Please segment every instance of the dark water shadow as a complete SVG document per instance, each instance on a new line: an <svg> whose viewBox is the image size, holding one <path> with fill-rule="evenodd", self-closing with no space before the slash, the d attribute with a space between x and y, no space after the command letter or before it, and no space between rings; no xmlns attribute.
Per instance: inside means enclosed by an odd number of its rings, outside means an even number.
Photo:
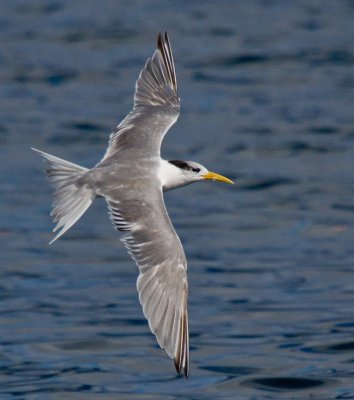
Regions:
<svg viewBox="0 0 354 400"><path fill-rule="evenodd" d="M315 346L307 347L303 348L303 351L311 353L337 353L354 352L354 341L343 341L345 342L341 342L324 345Z"/></svg>
<svg viewBox="0 0 354 400"><path fill-rule="evenodd" d="M232 366L222 366L209 365L200 367L200 369L204 370L218 373L226 375L230 378L239 376L243 376L257 373L258 369L254 367Z"/></svg>
<svg viewBox="0 0 354 400"><path fill-rule="evenodd" d="M304 390L326 385L333 383L333 381L327 380L307 378L293 377L289 377L286 376L282 377L265 377L250 379L243 382L242 384L248 386L258 389L264 390L275 391L285 391Z"/></svg>

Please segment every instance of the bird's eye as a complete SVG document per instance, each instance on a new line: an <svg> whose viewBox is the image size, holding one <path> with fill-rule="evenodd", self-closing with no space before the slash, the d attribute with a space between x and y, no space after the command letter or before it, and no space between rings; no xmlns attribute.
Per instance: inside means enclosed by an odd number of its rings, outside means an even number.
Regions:
<svg viewBox="0 0 354 400"><path fill-rule="evenodd" d="M192 168L192 171L196 173L199 173L200 172L200 168Z"/></svg>

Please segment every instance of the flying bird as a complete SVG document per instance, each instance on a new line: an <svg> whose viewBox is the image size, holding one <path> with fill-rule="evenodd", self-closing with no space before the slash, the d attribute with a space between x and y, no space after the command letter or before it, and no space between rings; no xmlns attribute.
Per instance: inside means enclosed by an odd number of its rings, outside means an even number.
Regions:
<svg viewBox="0 0 354 400"><path fill-rule="evenodd" d="M104 197L108 205L111 220L117 229L125 233L122 241L139 269L137 288L144 315L159 344L174 361L177 373L183 372L188 378L189 370L189 344L187 300L188 296L187 263L182 245L165 208L163 192L202 180L214 180L233 183L230 179L210 171L199 163L190 161L172 160L168 161L161 158L160 151L162 140L169 129L176 121L180 112L180 100L178 94L175 68L169 39L167 33L158 35L157 48L152 57L148 59L136 82L133 108L111 134L107 150L100 162L90 170L36 149L46 162L46 173L54 189L54 200L51 215L56 223L53 232L59 231L50 244L58 239L85 213L96 197Z"/></svg>

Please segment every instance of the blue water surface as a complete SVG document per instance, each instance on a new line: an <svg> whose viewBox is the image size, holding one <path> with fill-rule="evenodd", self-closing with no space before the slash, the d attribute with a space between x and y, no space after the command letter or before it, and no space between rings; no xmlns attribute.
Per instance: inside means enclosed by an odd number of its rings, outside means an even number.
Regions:
<svg viewBox="0 0 354 400"><path fill-rule="evenodd" d="M3 0L0 13L0 148L1 152L0 197L0 399L185 399L189 400L220 399L354 399L354 3L350 1L280 1L262 0L240 1L135 1ZM155 50L157 32L168 30L174 51L182 106L180 118L163 143L164 158L194 160L236 181L235 186L204 182L165 194L167 207L188 257L191 371L189 380L175 374L173 362L159 348L142 313L135 286L138 271L124 249L110 223L104 201L99 200L61 240L50 246L52 223L49 216L51 199L40 158L29 150L32 146L88 167L99 161L105 150L109 133L131 108L135 81L145 61Z"/></svg>

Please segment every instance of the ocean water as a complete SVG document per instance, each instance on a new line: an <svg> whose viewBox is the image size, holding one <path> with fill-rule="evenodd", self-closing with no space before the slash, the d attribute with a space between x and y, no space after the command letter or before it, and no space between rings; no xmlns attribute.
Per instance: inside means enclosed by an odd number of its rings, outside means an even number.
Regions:
<svg viewBox="0 0 354 400"><path fill-rule="evenodd" d="M0 148L1 152L0 197L0 399L242 399L354 399L354 3L350 1L142 1L95 1L3 0L0 13ZM182 104L181 116L164 141L162 151L164 158L194 160L236 181L236 186L204 182L165 194L167 208L185 249L188 261L191 362L190 379L177 376L172 362L156 343L143 316L135 287L137 268L126 253L110 223L104 201L97 201L77 224L61 239L50 247L52 223L50 219L51 190L44 177L42 161L29 148L34 147L88 167L93 166L104 154L109 133L131 108L135 80L146 59L154 52L157 32L168 30L173 47Z"/></svg>

